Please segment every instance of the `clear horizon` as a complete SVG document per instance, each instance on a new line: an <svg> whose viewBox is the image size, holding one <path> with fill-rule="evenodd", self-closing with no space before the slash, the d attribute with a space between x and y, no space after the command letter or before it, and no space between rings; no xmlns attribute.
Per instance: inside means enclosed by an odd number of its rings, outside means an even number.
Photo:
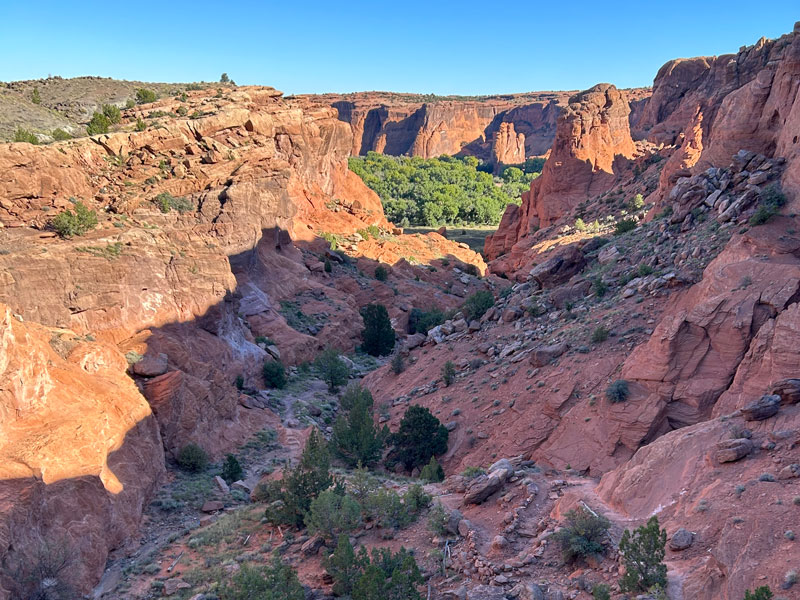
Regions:
<svg viewBox="0 0 800 600"><path fill-rule="evenodd" d="M302 6L268 2L257 6L237 0L225 4L224 11L209 1L167 4L144 1L134 11L128 6L86 1L78 6L46 0L40 3L16 3L3 8L7 29L0 40L0 53L11 58L0 65L0 80L40 79L54 74L65 78L88 75L154 82L217 81L223 71L240 85L269 85L289 94L373 91L446 95L491 95L553 90L582 90L604 81L622 88L650 86L659 68L670 59L736 53L741 46L754 44L760 37L774 38L789 32L800 15L796 3L781 0L771 3L768 11L751 11L752 3L726 2L724 10L680 0L661 13L629 1L612 7L574 1L569 15L555 5L536 7L515 0L490 7L470 0L457 4L412 2L382 10L364 2L352 2L331 11L330 4L313 1Z"/></svg>

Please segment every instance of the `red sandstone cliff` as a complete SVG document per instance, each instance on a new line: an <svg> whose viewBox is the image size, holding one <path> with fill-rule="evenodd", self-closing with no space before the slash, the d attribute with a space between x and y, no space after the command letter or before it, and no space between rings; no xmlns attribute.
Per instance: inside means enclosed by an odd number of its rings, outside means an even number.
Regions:
<svg viewBox="0 0 800 600"><path fill-rule="evenodd" d="M523 133L518 133L515 131L514 124L503 122L495 134L492 144L492 163L496 165L507 164L522 164L525 160L525 137Z"/></svg>

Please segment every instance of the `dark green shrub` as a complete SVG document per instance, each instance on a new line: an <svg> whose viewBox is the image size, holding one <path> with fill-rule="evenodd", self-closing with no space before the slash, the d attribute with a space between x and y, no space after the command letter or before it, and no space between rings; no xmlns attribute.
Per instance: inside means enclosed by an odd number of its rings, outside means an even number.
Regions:
<svg viewBox="0 0 800 600"><path fill-rule="evenodd" d="M592 333L591 340L594 343L600 343L607 340L609 335L609 330L600 324L599 326L594 329Z"/></svg>
<svg viewBox="0 0 800 600"><path fill-rule="evenodd" d="M422 469L420 473L420 479L430 482L441 482L444 478L444 473L443 469L434 456L431 456L430 462L425 466Z"/></svg>
<svg viewBox="0 0 800 600"><path fill-rule="evenodd" d="M596 516L584 508L569 510L565 515L567 524L552 536L560 546L564 561L570 563L580 558L586 558L599 555L604 552L607 542L607 533L610 526L609 520L600 515Z"/></svg>
<svg viewBox="0 0 800 600"><path fill-rule="evenodd" d="M229 484L242 479L244 474L242 467L235 455L228 453L222 467L221 477Z"/></svg>
<svg viewBox="0 0 800 600"><path fill-rule="evenodd" d="M629 395L629 386L627 380L616 380L610 384L606 390L606 398L613 403L620 403L626 401Z"/></svg>
<svg viewBox="0 0 800 600"><path fill-rule="evenodd" d="M179 106L176 110L177 115L182 117L187 115L188 111L187 107L183 106Z"/></svg>
<svg viewBox="0 0 800 600"><path fill-rule="evenodd" d="M280 389L286 386L287 380L284 365L279 361L269 361L269 360L264 363L262 370L262 374L266 387Z"/></svg>
<svg viewBox="0 0 800 600"><path fill-rule="evenodd" d="M103 113L95 112L87 125L87 134L91 136L108 133L111 123L109 119Z"/></svg>
<svg viewBox="0 0 800 600"><path fill-rule="evenodd" d="M473 479L481 475L485 474L486 471L483 468L474 466L469 466L463 470L461 474L464 478L469 479Z"/></svg>
<svg viewBox="0 0 800 600"><path fill-rule="evenodd" d="M774 215L778 214L779 210L786 202L786 196L777 184L773 184L761 190L759 205L749 221L750 225L757 226L767 223Z"/></svg>
<svg viewBox="0 0 800 600"><path fill-rule="evenodd" d="M269 565L259 568L245 564L221 586L219 593L219 600L305 600L305 592L297 577L295 571L288 565L283 564L276 554Z"/></svg>
<svg viewBox="0 0 800 600"><path fill-rule="evenodd" d="M323 491L329 488L333 482L330 472L330 455L327 443L320 432L314 428L307 441L297 466L292 469L285 468L282 480L271 482L260 489L260 496L268 505L264 515L269 521L294 525L300 527L304 525L312 501Z"/></svg>
<svg viewBox="0 0 800 600"><path fill-rule="evenodd" d="M601 583L593 586L592 591L592 595L595 600L611 600L610 590L609 586L605 584Z"/></svg>
<svg viewBox="0 0 800 600"><path fill-rule="evenodd" d="M328 385L328 389L330 393L336 393L341 386L348 381L350 373L349 367L341 358L338 352L334 349L329 347L320 354L316 359L314 364L320 376Z"/></svg>
<svg viewBox="0 0 800 600"><path fill-rule="evenodd" d="M599 276L593 280L592 287L595 295L599 298L604 297L608 290L608 286Z"/></svg>
<svg viewBox="0 0 800 600"><path fill-rule="evenodd" d="M636 220L632 219L622 219L616 223L615 228L615 235L621 235L635 229L637 225Z"/></svg>
<svg viewBox="0 0 800 600"><path fill-rule="evenodd" d="M370 304L362 308L360 312L364 323L364 328L362 331L362 347L365 352L374 356L383 356L389 354L393 349L395 342L395 334L390 321L386 307L380 304Z"/></svg>
<svg viewBox="0 0 800 600"><path fill-rule="evenodd" d="M70 238L74 236L81 236L97 226L98 221L95 211L90 211L81 201L77 201L74 206L75 213L68 209L58 214L51 220L50 225L53 229L61 238Z"/></svg>
<svg viewBox="0 0 800 600"><path fill-rule="evenodd" d="M667 567L663 562L665 555L665 548L667 536L665 529L660 529L657 516L652 516L645 525L638 527L632 532L628 530L624 530L619 547L625 567L625 573L619 581L621 590L630 592L645 591L657 585L665 588L667 584Z"/></svg>
<svg viewBox="0 0 800 600"><path fill-rule="evenodd" d="M643 263L638 266L638 275L641 277L646 277L654 272L654 268L649 265Z"/></svg>
<svg viewBox="0 0 800 600"><path fill-rule="evenodd" d="M189 443L180 450L176 459L178 465L183 470L196 473L205 470L208 463L208 455L200 446L194 443Z"/></svg>
<svg viewBox="0 0 800 600"><path fill-rule="evenodd" d="M64 141L72 138L71 134L62 129L58 128L53 130L51 134L55 141Z"/></svg>
<svg viewBox="0 0 800 600"><path fill-rule="evenodd" d="M391 368L394 374L398 375L405 370L405 364L403 356L400 352L396 352L392 359L391 364Z"/></svg>
<svg viewBox="0 0 800 600"><path fill-rule="evenodd" d="M446 361L442 369L442 379L446 387L448 387L455 381L456 375L455 365L450 361Z"/></svg>
<svg viewBox="0 0 800 600"><path fill-rule="evenodd" d="M428 463L432 456L443 454L447 449L447 444L449 433L445 427L428 409L418 405L413 405L407 409L400 424L398 431L390 436L390 442L394 447L391 453L390 458L404 465L407 470L411 470L417 466L421 467Z"/></svg>
<svg viewBox="0 0 800 600"><path fill-rule="evenodd" d="M41 104L41 98L40 93L38 89L38 87L34 87L33 91L31 95L31 102L38 105Z"/></svg>
<svg viewBox="0 0 800 600"><path fill-rule="evenodd" d="M368 390L356 384L348 387L342 399L342 407L346 409L346 414L340 414L334 424L331 439L331 446L334 452L351 467L358 465L370 466L380 459L385 439L388 435L388 430L385 426L382 431L376 426L373 417L373 398Z"/></svg>
<svg viewBox="0 0 800 600"><path fill-rule="evenodd" d="M29 143L34 145L38 145L38 139L36 135L29 131L21 127L17 127L14 134L13 142Z"/></svg>
<svg viewBox="0 0 800 600"><path fill-rule="evenodd" d="M388 270L383 265L379 265L375 270L374 275L376 280L384 282L388 279Z"/></svg>
<svg viewBox="0 0 800 600"><path fill-rule="evenodd" d="M770 600L773 598L773 594L769 586L760 586L753 591L747 590L745 591L744 600Z"/></svg>
<svg viewBox="0 0 800 600"><path fill-rule="evenodd" d="M151 103L156 101L158 97L156 93L152 90L141 88L135 90L136 104L144 104Z"/></svg>
<svg viewBox="0 0 800 600"><path fill-rule="evenodd" d="M230 83L230 79L227 73L222 73L222 74L219 81L221 82L219 83L226 83L224 84Z"/></svg>
<svg viewBox="0 0 800 600"><path fill-rule="evenodd" d="M155 197L153 201L162 213L168 213L173 209L177 210L181 214L195 209L195 205L191 201L183 197L173 197L169 192L162 192Z"/></svg>
<svg viewBox="0 0 800 600"><path fill-rule="evenodd" d="M147 125L145 121L139 117L136 121L135 126L135 131L140 132L144 131L147 127Z"/></svg>
<svg viewBox="0 0 800 600"><path fill-rule="evenodd" d="M102 107L102 114L108 119L111 124L116 124L120 123L121 119L121 111L117 106L109 104L103 104Z"/></svg>
<svg viewBox="0 0 800 600"><path fill-rule="evenodd" d="M327 274L332 272L332 265L331 261L327 258L325 258L324 265L324 270Z"/></svg>
<svg viewBox="0 0 800 600"><path fill-rule="evenodd" d="M438 308L434 308L428 311L423 311L418 308L413 308L409 315L408 329L410 334L419 333L426 333L431 329L442 323L446 320L446 314Z"/></svg>
<svg viewBox="0 0 800 600"><path fill-rule="evenodd" d="M241 374L236 377L235 384L236 388L240 391L244 389L244 385L245 381L243 376Z"/></svg>
<svg viewBox="0 0 800 600"><path fill-rule="evenodd" d="M480 276L480 272L477 266L473 264L466 264L463 270L469 275L477 277Z"/></svg>
<svg viewBox="0 0 800 600"><path fill-rule="evenodd" d="M467 298L462 308L463 311L468 320L478 320L493 306L495 301L492 293L487 290L480 290Z"/></svg>
<svg viewBox="0 0 800 600"><path fill-rule="evenodd" d="M356 530L361 524L361 507L351 496L338 494L331 488L320 493L310 504L309 512L305 521L311 535L318 533L328 541L336 541L340 534L349 534Z"/></svg>

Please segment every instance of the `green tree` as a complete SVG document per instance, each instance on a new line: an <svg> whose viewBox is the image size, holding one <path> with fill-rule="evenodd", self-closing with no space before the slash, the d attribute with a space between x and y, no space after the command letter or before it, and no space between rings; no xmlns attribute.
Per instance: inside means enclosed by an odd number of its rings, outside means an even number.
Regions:
<svg viewBox="0 0 800 600"><path fill-rule="evenodd" d="M243 470L236 456L232 454L227 454L226 458L223 464L221 476L228 484L241 480L243 477Z"/></svg>
<svg viewBox="0 0 800 600"><path fill-rule="evenodd" d="M64 141L72 138L72 136L66 131L60 128L58 128L53 130L51 134L55 141Z"/></svg>
<svg viewBox="0 0 800 600"><path fill-rule="evenodd" d="M285 387L287 383L287 379L284 366L281 361L266 360L262 368L262 375L266 386L272 388L281 389Z"/></svg>
<svg viewBox="0 0 800 600"><path fill-rule="evenodd" d="M386 307L380 304L370 304L362 308L360 312L364 323L364 328L362 331L362 347L365 352L374 356L383 356L389 354L394 347L395 341L395 334L390 321Z"/></svg>
<svg viewBox="0 0 800 600"><path fill-rule="evenodd" d="M117 106L109 104L103 104L102 107L102 112L104 116L108 119L111 124L118 124L121 120L121 111Z"/></svg>
<svg viewBox="0 0 800 600"><path fill-rule="evenodd" d="M208 464L208 454L197 443L188 443L179 451L176 460L180 468L186 471L196 473L205 470Z"/></svg>
<svg viewBox="0 0 800 600"><path fill-rule="evenodd" d="M341 385L347 382L350 374L350 370L348 366L341 358L338 352L334 349L330 347L322 352L315 360L315 366L321 377L328 385L328 389L330 393L336 393Z"/></svg>
<svg viewBox="0 0 800 600"><path fill-rule="evenodd" d="M361 464L367 466L375 463L380 459L385 439L388 435L388 429L384 426L383 431L375 425L373 417L373 398L369 391L356 384L348 387L342 399L342 406L348 406L346 414L339 415L333 427L331 442L334 452L351 467Z"/></svg>
<svg viewBox="0 0 800 600"><path fill-rule="evenodd" d="M108 133L111 123L107 116L100 112L95 112L87 125L87 134L91 136Z"/></svg>
<svg viewBox="0 0 800 600"><path fill-rule="evenodd" d="M220 81L220 83L226 84L230 82L230 79L227 73L222 73L222 74L219 81Z"/></svg>
<svg viewBox="0 0 800 600"><path fill-rule="evenodd" d="M388 271L384 265L378 265L375 269L374 275L376 280L384 282L388 279Z"/></svg>
<svg viewBox="0 0 800 600"><path fill-rule="evenodd" d="M427 408L417 405L413 405L407 409L401 421L398 431L390 436L390 441L394 447L390 455L391 458L403 464L408 471L417 466L422 466L429 462L430 457L444 453L447 449L448 431L441 423Z"/></svg>
<svg viewBox="0 0 800 600"><path fill-rule="evenodd" d="M753 591L747 590L745 592L744 600L770 600L773 598L773 594L769 586L760 586Z"/></svg>
<svg viewBox="0 0 800 600"><path fill-rule="evenodd" d="M494 304L494 297L490 291L486 290L480 290L467 298L462 308L463 311L468 320L476 320L481 318Z"/></svg>
<svg viewBox="0 0 800 600"><path fill-rule="evenodd" d="M17 127L14 134L13 142L29 143L34 145L38 145L39 141L35 134L21 127Z"/></svg>
<svg viewBox="0 0 800 600"><path fill-rule="evenodd" d="M31 97L31 102L38 105L41 104L41 98L38 87L34 87Z"/></svg>
<svg viewBox="0 0 800 600"><path fill-rule="evenodd" d="M287 499L286 505L289 514L287 520L299 526L303 524L311 503L320 493L330 487L333 482L330 472L330 456L327 444L323 436L317 429L313 429L307 441L298 464L293 470L284 473L284 482Z"/></svg>
<svg viewBox="0 0 800 600"><path fill-rule="evenodd" d="M664 562L667 534L665 529L660 529L658 518L654 515L648 520L647 524L636 528L633 532L626 530L623 534L619 545L626 571L620 581L621 590L632 592L649 590L652 586L659 585L665 589L667 582L667 569Z"/></svg>
<svg viewBox="0 0 800 600"><path fill-rule="evenodd" d="M446 316L442 310L435 308L427 311L423 311L418 308L412 308L409 317L408 328L410 334L419 333L426 333L432 328L442 323L446 320Z"/></svg>
<svg viewBox="0 0 800 600"><path fill-rule="evenodd" d="M155 102L158 98L157 94L152 90L143 88L135 89L135 96L137 104L145 104Z"/></svg>
<svg viewBox="0 0 800 600"><path fill-rule="evenodd" d="M420 479L430 482L440 482L444 480L444 471L434 456L431 456L429 463L424 467L422 469L420 473Z"/></svg>
<svg viewBox="0 0 800 600"><path fill-rule="evenodd" d="M357 558L347 535L341 533L335 550L331 555L323 559L323 566L334 581L332 589L333 593L338 596L345 596L351 593L354 581L359 577L364 567L365 555Z"/></svg>
<svg viewBox="0 0 800 600"><path fill-rule="evenodd" d="M240 570L230 577L230 580L222 585L219 594L220 600L304 600L305 592L297 577L296 573L290 566L283 564L278 557L274 556L270 564L265 566L260 569L244 563Z"/></svg>
<svg viewBox="0 0 800 600"><path fill-rule="evenodd" d="M405 364L403 356L401 352L396 352L393 357L391 361L391 368L394 374L398 375L405 371Z"/></svg>
<svg viewBox="0 0 800 600"><path fill-rule="evenodd" d="M569 511L565 514L567 525L554 534L554 538L561 548L563 559L567 562L572 562L579 558L584 558L599 555L604 551L607 541L607 533L610 526L609 520L600 515L595 515L583 507Z"/></svg>
<svg viewBox="0 0 800 600"><path fill-rule="evenodd" d="M330 488L320 493L310 504L309 513L305 520L310 533L318 533L328 540L335 541L340 534L348 534L356 530L361 523L361 507L358 502L348 495L340 495Z"/></svg>

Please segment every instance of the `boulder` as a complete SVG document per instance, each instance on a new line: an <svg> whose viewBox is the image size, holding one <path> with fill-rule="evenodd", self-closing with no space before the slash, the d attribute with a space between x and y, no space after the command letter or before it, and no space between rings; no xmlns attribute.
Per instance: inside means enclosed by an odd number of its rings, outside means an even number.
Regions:
<svg viewBox="0 0 800 600"><path fill-rule="evenodd" d="M800 465L796 464L792 464L784 467L779 471L778 475L778 479L784 480L789 479L796 478L800 477Z"/></svg>
<svg viewBox="0 0 800 600"><path fill-rule="evenodd" d="M324 540L320 535L315 535L302 544L301 551L304 555L309 556L316 555L321 547L324 545Z"/></svg>
<svg viewBox="0 0 800 600"><path fill-rule="evenodd" d="M530 272L530 277L535 281L543 288L552 288L568 280L585 266L585 259L581 250L576 245L572 245L540 264L534 267Z"/></svg>
<svg viewBox="0 0 800 600"><path fill-rule="evenodd" d="M600 249L597 259L600 264L604 265L615 261L619 259L621 255L617 247L612 245L608 245Z"/></svg>
<svg viewBox="0 0 800 600"><path fill-rule="evenodd" d="M545 600L545 596L543 591L538 585L531 583L520 582L509 591L507 595L518 600Z"/></svg>
<svg viewBox="0 0 800 600"><path fill-rule="evenodd" d="M683 528L679 528L672 536L669 543L670 550L679 551L690 547L694 541L694 534Z"/></svg>
<svg viewBox="0 0 800 600"><path fill-rule="evenodd" d="M457 527L458 534L463 537L467 537L472 530L474 529L470 521L463 518L459 520Z"/></svg>
<svg viewBox="0 0 800 600"><path fill-rule="evenodd" d="M237 480L239 481L233 482L230 486L232 490L238 490L250 495L253 491L248 483L242 480Z"/></svg>
<svg viewBox="0 0 800 600"><path fill-rule="evenodd" d="M446 530L450 533L455 535L459 533L459 526L463 518L462 514L459 510L455 509L450 512L446 526Z"/></svg>
<svg viewBox="0 0 800 600"><path fill-rule="evenodd" d="M467 591L466 600L505 600L505 594L503 588L494 586L484 585L479 585Z"/></svg>
<svg viewBox="0 0 800 600"><path fill-rule="evenodd" d="M568 349L568 345L565 341L557 344L540 346L536 348L531 352L529 360L530 364L535 367L540 367L548 365L555 359L562 355Z"/></svg>
<svg viewBox="0 0 800 600"><path fill-rule="evenodd" d="M230 492L230 488L222 477L216 475L214 478L215 483L220 491L226 494Z"/></svg>
<svg viewBox="0 0 800 600"><path fill-rule="evenodd" d="M758 421L767 419L775 415L779 410L781 403L781 396L777 395L764 395L758 400L749 404L740 410L746 421Z"/></svg>
<svg viewBox="0 0 800 600"><path fill-rule="evenodd" d="M753 450L753 444L748 438L736 438L738 439L727 440L717 443L715 450L715 459L720 463L733 462L745 457Z"/></svg>
<svg viewBox="0 0 800 600"><path fill-rule="evenodd" d="M414 349L422 345L425 341L426 335L422 333L417 333L408 336L405 341L405 347L409 350Z"/></svg>
<svg viewBox="0 0 800 600"><path fill-rule="evenodd" d="M220 501L216 501L208 500L201 506L201 511L206 513L210 513L222 510L224 508L224 504Z"/></svg>
<svg viewBox="0 0 800 600"><path fill-rule="evenodd" d="M476 478L470 483L464 496L464 504L480 504L501 488L508 472L504 470L500 470L488 475L482 475Z"/></svg>

